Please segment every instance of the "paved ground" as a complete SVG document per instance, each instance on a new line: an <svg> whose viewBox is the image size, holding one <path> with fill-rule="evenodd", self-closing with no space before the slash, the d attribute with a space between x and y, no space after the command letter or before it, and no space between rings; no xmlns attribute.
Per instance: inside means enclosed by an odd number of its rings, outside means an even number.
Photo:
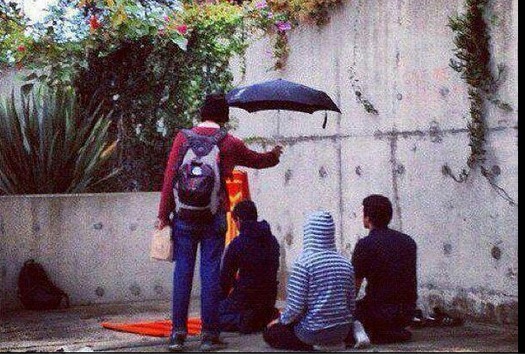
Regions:
<svg viewBox="0 0 525 354"><path fill-rule="evenodd" d="M117 305L104 305L81 307L40 313L25 311L3 315L0 322L0 352L13 351L17 352L36 351L77 351L88 346L95 351L116 352L166 352L167 338L148 337L106 330L100 326L100 322L105 321L122 322L140 320L155 320L168 319L170 306L169 302L139 303ZM518 352L518 328L494 326L483 324L467 323L463 326L454 328L425 328L413 330L414 338L409 344L374 346L364 351L372 352L395 351L403 352L456 351L499 352ZM225 352L270 352L274 351L265 344L260 335L243 335L224 333L223 337L229 344L229 349ZM188 351L196 351L198 347L198 338L194 338L188 342ZM193 316L199 314L195 306L191 311Z"/></svg>

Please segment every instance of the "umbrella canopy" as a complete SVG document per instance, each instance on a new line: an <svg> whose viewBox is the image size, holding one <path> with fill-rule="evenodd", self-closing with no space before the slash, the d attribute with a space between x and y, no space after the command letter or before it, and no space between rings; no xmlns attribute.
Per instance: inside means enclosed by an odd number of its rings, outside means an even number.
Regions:
<svg viewBox="0 0 525 354"><path fill-rule="evenodd" d="M341 113L339 108L325 92L300 84L281 79L277 79L242 87L235 88L226 95L229 106L241 108L249 112L253 112L263 110L286 110L310 113L321 110L329 110Z"/></svg>

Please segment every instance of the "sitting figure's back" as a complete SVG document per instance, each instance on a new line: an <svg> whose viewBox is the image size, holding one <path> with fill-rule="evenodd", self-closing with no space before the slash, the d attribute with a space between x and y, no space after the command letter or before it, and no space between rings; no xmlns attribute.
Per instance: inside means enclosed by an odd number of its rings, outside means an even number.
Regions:
<svg viewBox="0 0 525 354"><path fill-rule="evenodd" d="M335 241L335 225L329 212L318 211L308 217L304 229L303 251L294 264L288 280L287 291L286 308L280 317L279 322L274 324L266 330L263 336L266 342L271 346L278 349L293 350L313 350L317 347L340 347L352 328L355 299L355 289L353 268L349 260L337 252Z"/></svg>
<svg viewBox="0 0 525 354"><path fill-rule="evenodd" d="M415 311L417 296L417 245L411 237L388 227L392 218L393 210L389 199L381 195L370 195L363 200L363 226L371 231L369 235L358 242L353 253L352 261L355 271L357 289L358 291L363 280L367 281L365 297L357 303L356 314L357 319L363 323L373 342L382 343L405 341L411 337L410 332L405 329L411 322Z"/></svg>
<svg viewBox="0 0 525 354"><path fill-rule="evenodd" d="M221 321L221 329L225 331L238 331L246 333L262 330L266 325L276 315L275 304L277 293L277 274L279 266L279 246L278 242L271 232L269 224L265 221L257 221L257 210L254 203L250 201L242 201L235 206L232 215L240 232L238 236L232 240L225 253L221 273L221 287L224 300L222 302L220 307Z"/></svg>

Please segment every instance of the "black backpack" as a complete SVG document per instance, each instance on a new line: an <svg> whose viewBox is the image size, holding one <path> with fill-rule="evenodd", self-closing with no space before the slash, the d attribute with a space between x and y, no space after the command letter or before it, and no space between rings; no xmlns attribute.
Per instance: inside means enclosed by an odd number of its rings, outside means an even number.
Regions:
<svg viewBox="0 0 525 354"><path fill-rule="evenodd" d="M44 310L57 309L64 298L66 302L66 307L69 307L69 297L65 292L52 283L42 265L32 259L30 259L24 263L18 278L18 296L22 303L25 309L32 310Z"/></svg>
<svg viewBox="0 0 525 354"><path fill-rule="evenodd" d="M218 130L213 136L202 135L198 134L191 130L185 129L181 131L184 135L186 139L186 144L181 148L173 187L176 209L176 213L181 217L187 216L192 214L203 215L215 215L219 207L220 199L221 182L220 163L220 150L218 145L227 134L226 130L222 129Z"/></svg>

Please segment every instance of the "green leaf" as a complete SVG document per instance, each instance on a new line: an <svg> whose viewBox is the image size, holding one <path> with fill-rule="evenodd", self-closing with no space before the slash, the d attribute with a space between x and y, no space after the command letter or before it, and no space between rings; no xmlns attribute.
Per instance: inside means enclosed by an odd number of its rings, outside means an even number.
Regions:
<svg viewBox="0 0 525 354"><path fill-rule="evenodd" d="M181 36L170 36L169 39L181 49L184 51L187 51L187 47L188 41L187 39Z"/></svg>

